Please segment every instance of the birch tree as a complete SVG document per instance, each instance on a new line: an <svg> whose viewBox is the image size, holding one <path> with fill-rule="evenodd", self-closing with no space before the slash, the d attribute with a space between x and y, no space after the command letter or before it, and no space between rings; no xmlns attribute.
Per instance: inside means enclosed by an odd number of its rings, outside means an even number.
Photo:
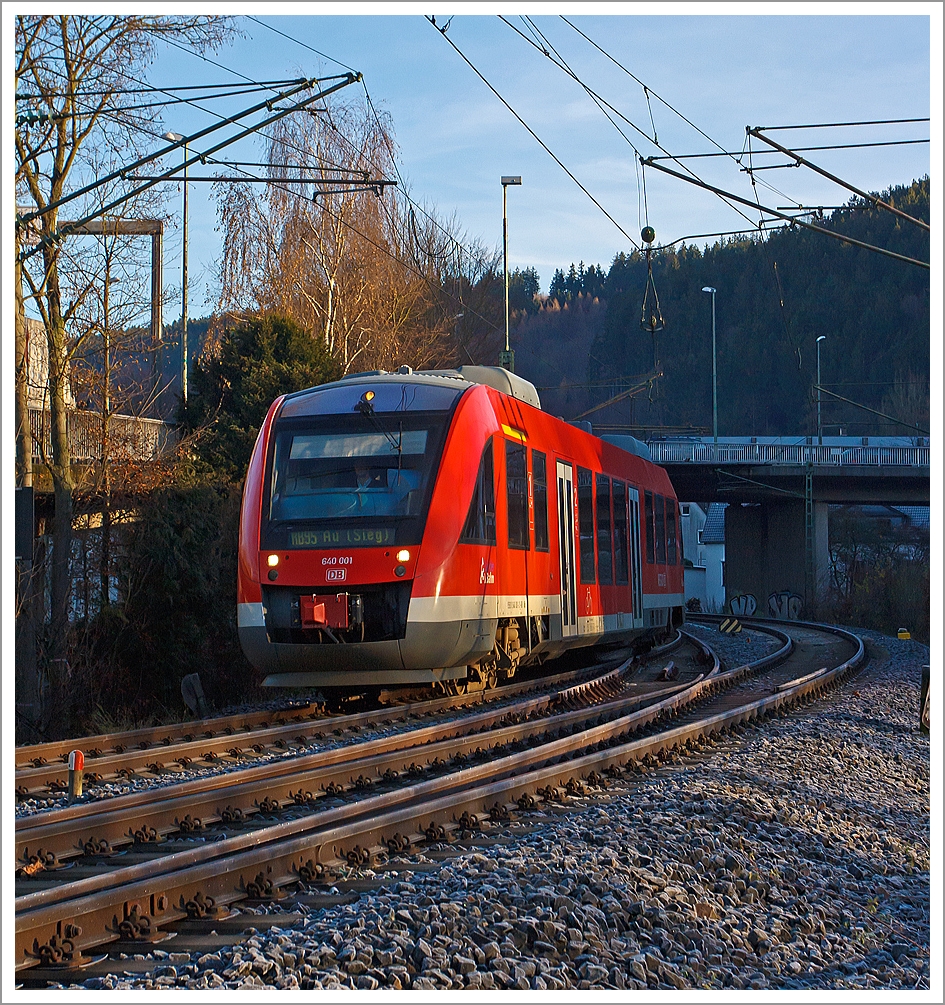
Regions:
<svg viewBox="0 0 945 1005"><path fill-rule="evenodd" d="M363 106L335 101L326 111L289 116L271 133L267 160L271 165L269 183L262 198L256 186L227 183L218 193L224 244L221 272L221 310L242 319L258 312L290 317L321 340L344 372L377 368L448 366L473 361L470 347L477 351L499 329L497 255L476 243L470 252L456 236L455 221L443 222L432 212L416 211L392 188L382 194L365 189L371 179L392 179L396 172L392 125ZM287 181L320 175L327 179L323 186Z"/></svg>
<svg viewBox="0 0 945 1005"><path fill-rule="evenodd" d="M69 241L60 239L61 222L88 212L100 195L92 187L89 196L60 207L62 201L96 179L95 162L105 156L127 162L153 144L154 108L138 112L125 96L128 89L139 86L160 38L183 39L198 50L219 45L231 29L225 19L208 17L87 15L18 15L15 20L17 121L15 134L17 201L24 211L36 215L18 230L17 245L23 255L21 273L27 305L41 318L48 344L48 397L51 431L51 456L44 459L51 479L55 503L51 589L51 690L55 701L67 652L74 480L67 428L67 406L73 338L71 331L96 283L94 279L67 294ZM29 415L17 414L19 457L25 454ZM17 407L25 407L25 397L18 390ZM17 379L23 370L18 359Z"/></svg>

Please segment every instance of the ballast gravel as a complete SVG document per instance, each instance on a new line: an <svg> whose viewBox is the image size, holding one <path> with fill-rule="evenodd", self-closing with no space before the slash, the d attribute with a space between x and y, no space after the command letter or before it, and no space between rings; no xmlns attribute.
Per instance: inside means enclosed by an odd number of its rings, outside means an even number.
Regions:
<svg viewBox="0 0 945 1005"><path fill-rule="evenodd" d="M311 910L297 928L260 930L239 945L203 953L160 953L152 974L97 977L75 986L91 989L632 989L909 989L929 987L929 739L918 730L917 704L921 667L930 658L924 645L860 631L870 643L871 663L865 671L823 700L654 769L613 782L589 795L522 815L511 827L488 826L478 847L461 848L437 866L430 850L387 863L384 871L359 870L348 875L385 881L352 904Z"/></svg>

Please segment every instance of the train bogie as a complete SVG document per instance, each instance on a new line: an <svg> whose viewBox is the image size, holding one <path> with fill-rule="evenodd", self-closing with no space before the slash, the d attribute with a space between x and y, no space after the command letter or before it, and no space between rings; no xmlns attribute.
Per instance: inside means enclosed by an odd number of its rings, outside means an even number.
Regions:
<svg viewBox="0 0 945 1005"><path fill-rule="evenodd" d="M457 370L362 374L282 398L273 404L258 438L245 483L240 538L239 631L245 654L269 684L352 688L462 680L490 683L575 647L607 642L645 643L683 619L683 576L676 501L666 473L648 461L636 441L609 443L541 411L533 386L500 368L466 367Z"/></svg>

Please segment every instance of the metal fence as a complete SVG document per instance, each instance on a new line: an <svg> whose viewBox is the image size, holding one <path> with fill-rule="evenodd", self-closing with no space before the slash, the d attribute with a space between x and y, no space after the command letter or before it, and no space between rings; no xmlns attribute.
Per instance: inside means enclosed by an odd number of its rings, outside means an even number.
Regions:
<svg viewBox="0 0 945 1005"><path fill-rule="evenodd" d="M112 461L131 460L154 460L176 444L176 431L170 424L159 420L116 414L108 417L107 436L103 430L103 418L100 413L71 409L67 414L67 426L72 463L101 461L103 452L103 443L107 441L107 458ZM47 457L52 457L50 411L41 409L30 409L30 423L33 440L33 459L40 462L44 449Z"/></svg>
<svg viewBox="0 0 945 1005"><path fill-rule="evenodd" d="M648 445L654 462L660 464L689 463L716 464L758 464L804 466L810 463L816 466L831 466L854 465L929 467L931 449L927 446L897 445L838 445L794 443L718 443L694 441L649 441Z"/></svg>

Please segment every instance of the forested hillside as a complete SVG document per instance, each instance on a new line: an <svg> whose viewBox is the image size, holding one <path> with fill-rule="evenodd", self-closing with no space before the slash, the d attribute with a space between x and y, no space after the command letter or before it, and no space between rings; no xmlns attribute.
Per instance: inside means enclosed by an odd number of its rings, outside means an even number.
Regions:
<svg viewBox="0 0 945 1005"><path fill-rule="evenodd" d="M720 435L810 434L815 428L816 338L821 335L822 385L843 397L928 429L930 271L796 226L761 240L734 239L703 249L688 245L654 252L653 277L665 326L654 337L640 326L648 272L642 254L618 255L607 270L582 264L555 273L547 297L521 310L514 338L518 372L542 386L572 385L569 393L543 392L549 408L570 418L658 369L664 373L650 391L593 414L596 422L711 430L711 296L701 291L704 286L716 287L719 429ZM928 263L930 235L919 227L858 199L816 221L819 226ZM823 395L824 433L908 435L909 429ZM882 197L916 218L929 221L929 179L884 192Z"/></svg>

